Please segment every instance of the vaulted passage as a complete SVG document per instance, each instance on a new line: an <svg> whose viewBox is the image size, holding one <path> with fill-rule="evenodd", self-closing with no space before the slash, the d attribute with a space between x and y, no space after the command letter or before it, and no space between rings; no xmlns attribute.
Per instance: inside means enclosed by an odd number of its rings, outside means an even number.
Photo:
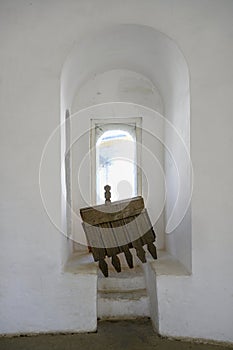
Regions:
<svg viewBox="0 0 233 350"><path fill-rule="evenodd" d="M63 69L61 83L61 120L64 121L65 111L69 110L70 118L62 137L62 159L68 150L72 158L63 170L63 179L66 179L66 190L71 206L64 204L64 224L70 231L67 235L75 241L74 245L68 245L68 257L85 251L86 239L83 232L79 216L80 208L103 202L103 188L109 181L112 186L113 200L139 195L143 195L157 235L157 248L162 251L163 257L172 254L177 264L184 267L185 275L191 270L191 218L190 214L191 168L189 156L190 135L189 77L187 65L182 54L174 42L163 34L151 28L137 25L120 25L98 32L87 38L76 47L66 61ZM141 282L134 286L135 272L125 271L122 277L112 276L115 286L112 290L112 282L104 282L98 278L99 297L98 302L98 317L126 317L149 316L149 298L154 312L154 319L158 319L157 298L152 296L152 290L156 284L153 280L153 268L147 269L145 275L139 261L136 260L136 280ZM130 152L130 144L125 147L123 138L131 140L132 154L123 159L124 147ZM128 196L126 187L121 194L119 185L123 181L128 185ZM126 298L125 292L130 291L132 296L127 302L128 308L124 306ZM139 133L134 130L136 126L133 121L140 118ZM169 258L163 258L169 272ZM114 142L120 143L114 151ZM122 167L127 165L129 170L124 171ZM122 178L124 172L128 177ZM133 139L137 143L133 147ZM121 146L123 153L119 154Z"/></svg>
<svg viewBox="0 0 233 350"><path fill-rule="evenodd" d="M154 173L152 168L147 173L147 179L143 182L142 195L148 199L151 215L159 217L158 213L164 206L164 197L166 192L165 210L158 222L159 248L168 250L180 260L188 270L191 270L191 221L189 205L191 186L191 171L188 151L190 142L190 126L189 78L187 65L180 51L174 42L161 33L149 27L134 25L124 25L109 28L93 35L77 46L67 60L63 68L61 84L61 119L64 120L65 110L69 108L73 125L71 143L73 162L70 167L72 174L71 194L73 195L73 211L77 213L80 207L84 207L84 202L91 203L91 189L87 182L81 182L79 186L76 181L81 164L89 151L90 119L126 118L138 116L143 116L142 143L155 157L162 169ZM148 157L144 156L142 169L146 174L147 162ZM77 220L73 217L75 234L79 235L80 227L75 227ZM105 105L111 102L123 102L129 105L118 104ZM176 235L166 235L165 231L169 233L176 231ZM118 53L110 56L111 49ZM165 180L167 189L161 184ZM82 135L77 143L77 135ZM156 204L152 199L156 196ZM151 182L149 193L148 186ZM82 185L82 196L80 189ZM63 139L62 144L66 144Z"/></svg>

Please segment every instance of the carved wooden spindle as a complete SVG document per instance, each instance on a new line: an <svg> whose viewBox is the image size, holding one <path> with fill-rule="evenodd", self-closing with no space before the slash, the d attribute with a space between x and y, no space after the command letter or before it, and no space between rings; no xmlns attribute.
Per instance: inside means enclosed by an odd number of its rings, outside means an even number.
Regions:
<svg viewBox="0 0 233 350"><path fill-rule="evenodd" d="M105 195L105 204L110 204L111 202L111 194L110 189L111 191L111 186L107 185L105 187L104 185Z"/></svg>

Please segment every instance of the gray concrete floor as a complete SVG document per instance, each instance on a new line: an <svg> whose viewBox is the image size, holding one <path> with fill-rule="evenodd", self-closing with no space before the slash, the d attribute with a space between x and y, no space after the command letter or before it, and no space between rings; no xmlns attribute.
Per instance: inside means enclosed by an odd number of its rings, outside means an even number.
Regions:
<svg viewBox="0 0 233 350"><path fill-rule="evenodd" d="M193 342L174 340L163 338L159 336L153 331L150 320L146 319L138 319L140 320L126 321L102 321L98 323L98 333L82 334L66 334L26 336L10 337L4 337L0 338L0 350L16 350L20 349L25 350L29 349L38 350L36 349L45 350L55 349L58 350L73 350L77 349L86 350L106 350L104 349L113 350L129 349L136 350L150 350L154 349L159 350L177 350L175 349L184 350L190 349L201 350L218 350L229 349L229 347L224 345L202 344Z"/></svg>

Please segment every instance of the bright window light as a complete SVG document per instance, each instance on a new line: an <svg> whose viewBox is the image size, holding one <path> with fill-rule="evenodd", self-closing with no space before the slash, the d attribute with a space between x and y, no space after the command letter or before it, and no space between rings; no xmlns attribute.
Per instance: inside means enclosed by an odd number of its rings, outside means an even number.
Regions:
<svg viewBox="0 0 233 350"><path fill-rule="evenodd" d="M96 127L96 172L96 201L98 205L105 202L104 194L104 186L107 184L111 186L112 201L133 197L137 195L137 154L135 125L111 125L107 124L100 127Z"/></svg>

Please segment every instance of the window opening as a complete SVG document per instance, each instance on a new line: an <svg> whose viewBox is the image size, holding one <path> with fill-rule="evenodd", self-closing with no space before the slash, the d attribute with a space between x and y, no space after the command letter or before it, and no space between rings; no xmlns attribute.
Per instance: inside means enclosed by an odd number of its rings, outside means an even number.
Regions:
<svg viewBox="0 0 233 350"><path fill-rule="evenodd" d="M95 170L93 174L94 178L92 182L94 186L95 198L94 197L95 204L100 204L105 202L103 187L107 184L111 186L112 201L121 200L127 198L134 197L140 194L140 189L138 176L140 168L138 162L139 162L138 145L137 138L138 134L136 122L128 124L124 123L96 123L94 129L94 144L93 161Z"/></svg>

